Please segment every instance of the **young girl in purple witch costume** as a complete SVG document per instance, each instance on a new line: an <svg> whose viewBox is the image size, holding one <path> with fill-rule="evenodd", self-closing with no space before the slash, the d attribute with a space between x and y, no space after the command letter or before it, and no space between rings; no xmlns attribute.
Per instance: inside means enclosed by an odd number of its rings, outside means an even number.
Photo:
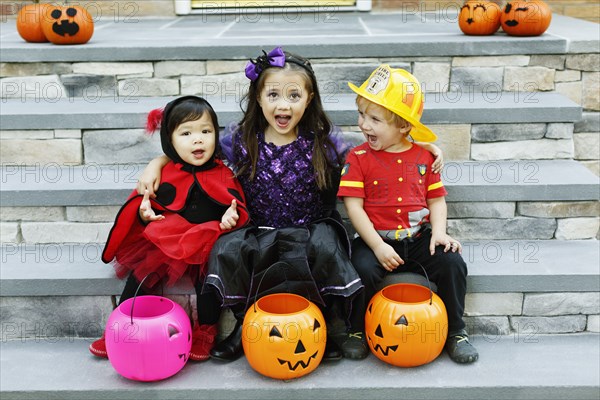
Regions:
<svg viewBox="0 0 600 400"><path fill-rule="evenodd" d="M339 129L332 133L333 126L324 112L314 72L309 60L284 51L279 47L247 64L245 74L251 80L242 122L226 130L221 142L223 151L243 187L249 212L254 226L230 233L219 239L211 252L206 283L216 288L222 297L223 305L231 308L238 322L231 334L211 350L211 357L222 360L235 360L242 354L241 335L245 308L255 297L278 292L288 292L300 294L321 305L327 318L332 316L333 307L342 313L337 317L347 320L352 298L363 286L349 259L349 241L337 208L337 192L344 153L350 147L343 143ZM368 353L366 343L354 333L351 324L349 330L327 343L324 359L340 359L343 353L348 358L364 358ZM138 190L152 189L159 177L164 160L159 158L151 162L142 176Z"/></svg>

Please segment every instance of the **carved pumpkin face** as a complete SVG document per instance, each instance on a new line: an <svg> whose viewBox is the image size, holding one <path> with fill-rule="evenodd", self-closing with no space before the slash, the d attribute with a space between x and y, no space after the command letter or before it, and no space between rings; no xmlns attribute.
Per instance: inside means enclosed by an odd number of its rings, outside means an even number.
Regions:
<svg viewBox="0 0 600 400"><path fill-rule="evenodd" d="M326 338L326 325L322 314L317 306L304 298L293 294L282 293L265 296L258 300L246 313L243 324L242 343L247 360L254 370L266 376L278 379L289 379L301 377L313 371L319 364L323 356Z"/></svg>
<svg viewBox="0 0 600 400"><path fill-rule="evenodd" d="M406 367L413 367L431 362L440 354L443 349L447 335L447 316L445 306L438 296L425 287L413 284L395 284L387 287L378 292L369 303L365 317L365 330L368 344L374 355L384 362L397 366Z"/></svg>
<svg viewBox="0 0 600 400"><path fill-rule="evenodd" d="M474 1L467 1L461 9L459 16L459 26L462 32L468 35L490 35L496 32L500 26L500 19L501 9L497 4L489 1Z"/></svg>
<svg viewBox="0 0 600 400"><path fill-rule="evenodd" d="M86 43L91 39L94 29L94 22L90 14L84 8L77 6L69 6L65 7L51 7L46 11L47 15L42 22L42 29L47 39L54 44L82 44Z"/></svg>
<svg viewBox="0 0 600 400"><path fill-rule="evenodd" d="M183 368L188 360L192 344L192 331L189 317L183 308L169 299L158 296L139 296L126 300L120 304L111 314L108 320L105 332L106 346L110 363L118 373L129 379L141 381L152 381L164 379L173 375Z"/></svg>
<svg viewBox="0 0 600 400"><path fill-rule="evenodd" d="M540 0L532 0L530 1L510 1L505 6L501 18L501 24L503 29L508 35L517 36L537 36L543 34L550 25L552 13L549 6L544 2Z"/></svg>

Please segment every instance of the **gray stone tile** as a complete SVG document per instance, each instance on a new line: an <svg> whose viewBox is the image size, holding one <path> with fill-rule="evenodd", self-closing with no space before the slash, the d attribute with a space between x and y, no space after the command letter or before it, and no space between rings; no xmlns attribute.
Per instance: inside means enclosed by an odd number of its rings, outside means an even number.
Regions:
<svg viewBox="0 0 600 400"><path fill-rule="evenodd" d="M0 43L4 62L39 61L53 62L86 61L128 61L155 60L159 53L162 60L183 59L198 59L199 53L203 59L241 59L255 56L258 47L268 49L278 45L285 45L308 57L358 57L482 55L521 54L560 54L566 52L573 35L559 28L554 35L551 28L544 36L532 38L515 38L500 34L483 37L464 36L458 29L456 22L448 16L403 14L380 15L365 13L341 13L315 14L311 13L247 16L224 15L218 16L206 15L181 18L134 18L130 20L103 18L96 21L96 29L90 42L84 45L66 46L26 43L17 35L12 20L0 24L2 36ZM597 44L598 40L587 39L586 43ZM558 21L565 17L555 16Z"/></svg>
<svg viewBox="0 0 600 400"><path fill-rule="evenodd" d="M10 398L47 398L59 392L62 399L155 398L191 398L226 399L242 397L249 400L291 399L303 397L310 390L310 397L317 399L336 399L393 398L403 392L410 392L413 399L443 398L450 400L474 398L503 399L524 398L542 398L550 400L570 398L589 399L597 397L600 371L598 361L599 353L598 334L568 335L544 335L529 331L517 331L512 335L500 336L491 332L481 335L475 335L470 338L482 355L479 361L471 365L459 365L452 362L444 353L432 363L416 368L397 368L383 362L372 355L360 362L345 360L332 364L322 363L315 371L301 379L281 381L261 376L252 370L245 357L230 363L211 361L200 363L188 362L180 372L166 381L141 383L128 380L118 375L107 360L99 360L86 353L91 340L68 338L53 340L2 340L1 347L2 389ZM557 364L556 354L567 355ZM496 371L502 371L501 379Z"/></svg>
<svg viewBox="0 0 600 400"><path fill-rule="evenodd" d="M224 32L223 37L228 38L242 37L246 38L273 37L301 37L321 36L326 37L331 35L340 36L361 36L366 34L364 29L356 17L352 15L338 14L334 14L327 18L321 14L299 13L298 14L280 15L258 15L254 19L250 17L241 19Z"/></svg>
<svg viewBox="0 0 600 400"><path fill-rule="evenodd" d="M370 34L377 35L403 35L412 36L421 34L436 35L445 35L449 34L460 33L458 26L455 22L450 21L446 16L420 15L410 14L392 13L385 15L379 15L371 14L360 17Z"/></svg>

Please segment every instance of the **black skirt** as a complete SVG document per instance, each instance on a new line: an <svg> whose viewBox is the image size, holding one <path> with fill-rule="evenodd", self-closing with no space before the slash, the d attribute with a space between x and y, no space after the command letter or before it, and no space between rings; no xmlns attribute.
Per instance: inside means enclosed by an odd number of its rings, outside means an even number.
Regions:
<svg viewBox="0 0 600 400"><path fill-rule="evenodd" d="M255 227L244 228L221 236L215 244L210 254L205 284L216 289L226 307L242 303L248 307L258 298L271 293L292 293L300 295L316 303L325 305L327 296L340 296L348 300L363 287L359 277L350 261L350 248L346 233L341 223L332 218L325 218L305 227L293 227L272 229Z"/></svg>

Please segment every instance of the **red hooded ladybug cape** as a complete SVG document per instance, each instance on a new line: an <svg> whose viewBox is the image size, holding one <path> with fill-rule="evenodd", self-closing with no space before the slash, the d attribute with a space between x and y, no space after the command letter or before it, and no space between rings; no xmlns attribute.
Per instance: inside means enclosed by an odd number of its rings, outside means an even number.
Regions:
<svg viewBox="0 0 600 400"><path fill-rule="evenodd" d="M102 259L106 264L114 260L117 275L122 278L132 271L139 281L152 272L156 272L161 278L166 276L168 285L173 284L185 274L189 274L195 283L204 268L213 245L220 235L229 232L219 229L220 220L213 220L201 223L190 223L181 214L188 205L188 196L194 186L198 185L201 191L220 209L227 209L235 198L237 205L238 219L236 229L246 225L249 219L241 186L229 168L216 158L213 167L192 173L185 170L182 164L170 162L163 168L161 176L161 187L170 187L169 196L160 196L160 188L155 199L151 199L152 207L155 211L164 215L165 219L144 224L139 216L139 208L143 197L134 190L117 215L102 255ZM149 279L149 287L159 279Z"/></svg>

